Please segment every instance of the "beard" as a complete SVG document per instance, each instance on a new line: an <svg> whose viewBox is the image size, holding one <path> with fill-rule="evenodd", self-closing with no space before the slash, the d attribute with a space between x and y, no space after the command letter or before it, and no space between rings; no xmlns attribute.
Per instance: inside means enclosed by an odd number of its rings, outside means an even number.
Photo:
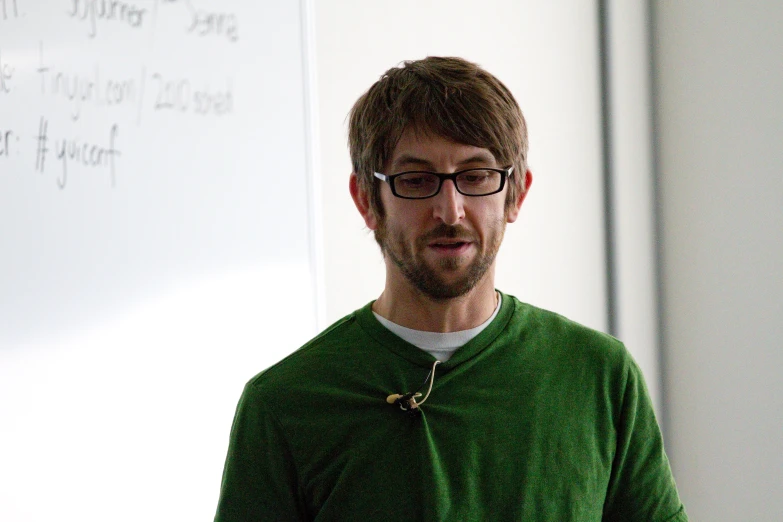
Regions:
<svg viewBox="0 0 783 522"><path fill-rule="evenodd" d="M435 300L445 300L460 297L466 294L478 284L493 264L502 241L505 229L505 220L498 220L489 227L486 244L482 244L476 236L460 225L447 225L442 223L415 241L415 250L406 242L402 230L389 230L386 219L382 219L376 231L376 239L382 251L395 265L411 285L422 293ZM433 240L443 238L454 239L473 243L477 248L475 258L468 263L463 256L440 258L434 266L427 263L423 254ZM445 277L456 274L462 269L463 273L455 277Z"/></svg>

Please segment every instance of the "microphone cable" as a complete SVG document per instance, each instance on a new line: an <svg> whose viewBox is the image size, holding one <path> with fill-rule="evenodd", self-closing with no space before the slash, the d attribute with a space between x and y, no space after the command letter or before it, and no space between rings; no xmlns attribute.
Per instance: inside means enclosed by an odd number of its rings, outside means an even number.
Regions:
<svg viewBox="0 0 783 522"><path fill-rule="evenodd" d="M423 395L419 391L413 392L408 392L404 394L391 394L386 399L387 404L397 404L401 410L414 415L420 415L419 406L425 402L429 397L434 383L435 375L435 368L441 361L436 360L433 364L431 369L419 390L426 386L429 380L429 386L426 394L420 402L416 400Z"/></svg>

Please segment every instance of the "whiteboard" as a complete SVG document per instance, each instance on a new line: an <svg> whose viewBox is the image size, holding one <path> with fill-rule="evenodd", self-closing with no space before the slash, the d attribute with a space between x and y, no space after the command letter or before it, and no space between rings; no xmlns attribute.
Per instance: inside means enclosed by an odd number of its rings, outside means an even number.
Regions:
<svg viewBox="0 0 783 522"><path fill-rule="evenodd" d="M0 0L0 420L0 519L12 521L91 520L212 520L233 411L244 381L305 342L316 330L318 298L313 239L309 64L306 2L187 0Z"/></svg>

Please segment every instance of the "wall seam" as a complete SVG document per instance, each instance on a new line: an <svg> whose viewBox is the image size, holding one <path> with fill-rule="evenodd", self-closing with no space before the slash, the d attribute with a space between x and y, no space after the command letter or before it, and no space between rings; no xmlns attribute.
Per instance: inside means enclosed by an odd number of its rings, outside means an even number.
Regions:
<svg viewBox="0 0 783 522"><path fill-rule="evenodd" d="M608 0L598 0L599 44L599 61L601 101L601 116L602 122L601 129L603 164L604 230L605 239L606 291L607 323L607 330L610 335L618 336L617 304L615 230L614 222L615 218L613 175L614 166L613 153L611 96L610 75L611 68Z"/></svg>
<svg viewBox="0 0 783 522"><path fill-rule="evenodd" d="M657 86L658 60L655 43L657 26L653 1L647 0L648 14L648 54L650 61L649 89L650 95L650 117L652 141L651 146L653 210L653 238L655 246L654 253L655 298L656 302L659 379L659 395L661 403L662 419L660 423L665 441L668 441L668 429L671 419L669 412L669 393L666 386L667 360L666 354L667 348L665 332L663 270L663 236L661 183L659 125L658 117L659 95Z"/></svg>

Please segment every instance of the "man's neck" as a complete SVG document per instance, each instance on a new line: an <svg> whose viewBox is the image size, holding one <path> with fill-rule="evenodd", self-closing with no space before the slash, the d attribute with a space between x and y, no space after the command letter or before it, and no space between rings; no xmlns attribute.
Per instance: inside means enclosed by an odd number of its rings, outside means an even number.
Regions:
<svg viewBox="0 0 783 522"><path fill-rule="evenodd" d="M489 271L475 287L461 297L447 299L436 299L424 294L408 284L397 285L387 284L383 292L373 305L373 311L385 318L397 324L411 329L434 332L451 332L471 329L481 324L489 318L496 309L498 296L494 288L494 277Z"/></svg>

